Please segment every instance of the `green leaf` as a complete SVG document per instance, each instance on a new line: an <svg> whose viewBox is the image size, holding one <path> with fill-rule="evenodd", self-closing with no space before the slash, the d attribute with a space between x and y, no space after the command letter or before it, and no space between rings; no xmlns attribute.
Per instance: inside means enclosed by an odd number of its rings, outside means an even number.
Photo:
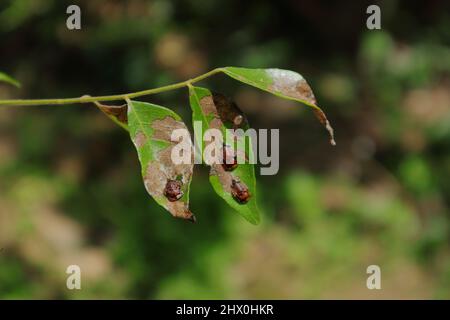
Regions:
<svg viewBox="0 0 450 320"><path fill-rule="evenodd" d="M21 85L20 84L18 81L6 74L2 72L0 72L0 82L4 82L10 84L19 88L20 88Z"/></svg>
<svg viewBox="0 0 450 320"><path fill-rule="evenodd" d="M293 71L273 68L267 69L254 69L234 67L223 67L223 72L229 76L239 81L271 93L279 97L300 102L308 106L312 107L316 116L322 125L324 125L328 132L330 137L330 143L335 146L334 132L325 114L320 107L318 107L317 102L312 90L304 78L299 74Z"/></svg>
<svg viewBox="0 0 450 320"><path fill-rule="evenodd" d="M189 209L189 189L193 171L193 160L186 164L175 164L171 156L172 150L178 143L178 141L172 141L171 136L174 129L184 129L188 140L189 146L192 147L190 136L185 124L177 114L166 108L153 104L128 100L128 126L131 139L136 147L141 166L144 183L147 191L155 200L159 204L167 210L175 217L196 221ZM180 190L176 190L179 186Z"/></svg>
<svg viewBox="0 0 450 320"><path fill-rule="evenodd" d="M226 166L219 164L211 164L210 177L209 179L216 193L221 197L234 209L247 220L253 224L258 224L260 220L260 216L256 199L256 180L254 170L254 165L247 162L239 164L232 170L225 170ZM207 89L203 88L190 86L190 103L193 113L193 122L200 121L202 125L202 131L204 134L207 129L219 129L222 133L223 137L226 137L225 129L241 129L245 130L249 128L246 118L236 105L221 94L213 93ZM246 137L237 140L236 147L236 154L240 154L248 160L253 158L253 154L250 137ZM241 202L232 193L238 187L247 188L250 195L247 202ZM195 138L199 147L200 145L203 151L202 136L195 132ZM224 141L230 146L236 142L231 141Z"/></svg>

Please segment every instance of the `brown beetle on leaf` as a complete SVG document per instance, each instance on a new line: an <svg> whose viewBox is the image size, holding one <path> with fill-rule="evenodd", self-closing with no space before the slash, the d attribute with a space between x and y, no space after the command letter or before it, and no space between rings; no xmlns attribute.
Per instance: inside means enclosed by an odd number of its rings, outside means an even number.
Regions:
<svg viewBox="0 0 450 320"><path fill-rule="evenodd" d="M241 204L244 204L248 202L251 196L250 191L249 193L248 187L237 178L233 178L231 188L231 193L234 199Z"/></svg>
<svg viewBox="0 0 450 320"><path fill-rule="evenodd" d="M183 191L181 190L182 184L182 182L178 180L168 180L165 187L164 192L164 194L169 201L173 202L179 200L183 195Z"/></svg>

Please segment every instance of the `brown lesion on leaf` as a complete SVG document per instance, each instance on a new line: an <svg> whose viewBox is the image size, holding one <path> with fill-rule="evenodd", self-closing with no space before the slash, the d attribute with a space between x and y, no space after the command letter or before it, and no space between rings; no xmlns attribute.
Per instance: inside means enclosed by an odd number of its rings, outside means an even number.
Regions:
<svg viewBox="0 0 450 320"><path fill-rule="evenodd" d="M134 138L133 137L133 142L137 148L140 148L144 146L147 141L147 138L145 134L141 131L137 131L137 132Z"/></svg>
<svg viewBox="0 0 450 320"><path fill-rule="evenodd" d="M152 136L154 139L163 140L168 142L172 142L171 139L171 135L173 130L178 129L185 129L187 130L185 125L180 121L175 120L173 117L167 116L166 117L160 120L156 120L152 122L151 128L153 129L153 133Z"/></svg>
<svg viewBox="0 0 450 320"><path fill-rule="evenodd" d="M223 95L219 93L212 93L212 95L204 96L200 101L200 106L203 114L208 115L212 115L216 119L221 120L214 123L214 128L220 129L224 124L236 129L239 128L245 128L248 124L247 120L244 114L234 102L230 99Z"/></svg>
<svg viewBox="0 0 450 320"><path fill-rule="evenodd" d="M306 81L307 80L301 79L297 84L295 91L300 97L304 97L302 99L314 105L318 105L315 97L311 88Z"/></svg>
<svg viewBox="0 0 450 320"><path fill-rule="evenodd" d="M171 157L172 150L176 143L169 140L173 129L187 129L183 122L177 121L173 118L169 116L161 120L156 120L152 125L153 132L152 139L154 138L170 142L169 146L159 151L154 155L155 159L148 164L144 177L144 184L149 194L157 199L167 199L167 201L163 201L163 205L174 217L186 219L191 221L195 221L195 217L189 209L189 205L183 196L188 190L188 186L190 182L193 171L193 160L188 164L174 164Z"/></svg>
<svg viewBox="0 0 450 320"><path fill-rule="evenodd" d="M222 186L223 190L228 193L231 193L231 188L233 177L231 173L226 171L220 164L213 164L211 167L210 171L210 175L212 176L214 175L218 177L219 181Z"/></svg>
<svg viewBox="0 0 450 320"><path fill-rule="evenodd" d="M192 166L186 165L183 167L177 166L177 170L166 167L158 161L154 161L148 164L146 173L144 177L144 184L148 193L153 197L157 199L165 199L169 200L162 205L175 217L194 221L195 217L189 209L189 203L183 200L183 196L185 192L192 175ZM181 174L181 180L177 180L178 175Z"/></svg>
<svg viewBox="0 0 450 320"><path fill-rule="evenodd" d="M280 93L286 96L297 99L305 101L311 104L316 105L317 103L316 99L311 88L306 81L302 78L295 79L289 78L280 77L274 79L274 82L270 85L268 89L273 92Z"/></svg>
<svg viewBox="0 0 450 320"><path fill-rule="evenodd" d="M217 129L221 131L224 127L227 128L231 127L233 129L246 129L249 125L244 113L239 108L232 100L221 94L217 93L212 93L212 95L203 97L200 102L203 111L208 113L214 117L209 121L208 126L211 129ZM236 166L223 166L228 169L233 170ZM205 146L209 145L210 142L206 142ZM234 137L235 142L238 137ZM228 158L224 154L224 159ZM244 158L247 158L246 154Z"/></svg>
<svg viewBox="0 0 450 320"><path fill-rule="evenodd" d="M144 184L148 193L152 196L156 198L160 198L164 195L163 193L165 186L167 182L167 178L165 174L161 164L155 161L148 163L146 172L144 176Z"/></svg>
<svg viewBox="0 0 450 320"><path fill-rule="evenodd" d="M209 95L201 98L199 102L200 103L200 107L203 114L207 115L211 114L216 115L217 113L217 112L213 99L211 95Z"/></svg>
<svg viewBox="0 0 450 320"><path fill-rule="evenodd" d="M221 119L219 118L213 118L209 123L209 128L212 129L216 129L221 130L222 126L223 128L223 123Z"/></svg>
<svg viewBox="0 0 450 320"><path fill-rule="evenodd" d="M275 71L273 74L273 83L269 86L268 90L272 92L279 93L292 98L304 101L316 107L314 108L314 112L321 124L325 127L329 134L330 140L330 144L334 146L336 143L334 137L334 131L324 112L318 108L316 99L311 88L306 81L300 75L293 73L287 72L283 75L283 71Z"/></svg>

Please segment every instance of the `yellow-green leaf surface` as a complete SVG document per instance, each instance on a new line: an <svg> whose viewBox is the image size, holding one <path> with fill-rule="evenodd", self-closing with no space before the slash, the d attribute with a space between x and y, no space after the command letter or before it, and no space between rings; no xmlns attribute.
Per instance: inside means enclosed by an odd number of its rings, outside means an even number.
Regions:
<svg viewBox="0 0 450 320"><path fill-rule="evenodd" d="M324 112L318 107L317 102L312 90L306 81L303 76L293 71L273 68L265 69L254 69L234 67L223 67L223 72L229 76L237 80L273 94L279 97L300 102L308 106L312 107L316 116L322 125L324 125L328 132L330 137L330 143L335 146L334 134L333 130Z"/></svg>
<svg viewBox="0 0 450 320"><path fill-rule="evenodd" d="M145 187L147 191L156 201L159 204L169 211L175 217L196 221L189 209L189 190L193 169L193 160L188 164L175 164L171 158L172 148L179 142L171 140L172 131L176 129L185 129L189 135L186 126L179 116L172 111L164 107L148 103L133 101L128 101L128 127L131 139L136 147L140 163ZM169 181L175 181L181 183L181 197L174 201L170 201L167 195L167 187Z"/></svg>
<svg viewBox="0 0 450 320"><path fill-rule="evenodd" d="M10 84L19 88L21 86L19 82L10 76L2 72L0 72L0 82L4 82Z"/></svg>
<svg viewBox="0 0 450 320"><path fill-rule="evenodd" d="M227 171L221 164L212 164L210 172L210 181L216 193L221 197L234 209L247 220L253 224L258 224L260 220L260 216L256 199L256 180L254 170L254 165L247 162L239 165L231 171ZM220 130L225 138L225 130L230 128L248 130L248 124L245 117L235 104L221 94L213 93L207 89L203 88L190 86L190 103L193 113L193 121L201 121L203 132L211 128ZM233 184L233 180L248 188L250 196L247 203L240 203L232 194ZM245 158L249 159L253 157L250 138L246 137L237 141L237 152L245 153ZM195 138L199 146L202 139L196 131Z"/></svg>

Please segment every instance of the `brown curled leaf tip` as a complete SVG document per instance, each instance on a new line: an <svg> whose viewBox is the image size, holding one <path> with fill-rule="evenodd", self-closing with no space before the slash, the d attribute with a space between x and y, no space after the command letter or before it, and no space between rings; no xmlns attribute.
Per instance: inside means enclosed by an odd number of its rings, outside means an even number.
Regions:
<svg viewBox="0 0 450 320"><path fill-rule="evenodd" d="M97 107L106 114L114 117L119 121L122 123L127 124L128 121L127 116L127 106L126 104L120 105L107 105L96 102Z"/></svg>
<svg viewBox="0 0 450 320"><path fill-rule="evenodd" d="M174 217L189 221L193 223L194 223L197 221L195 216L187 207L183 207L185 208L180 212L181 214Z"/></svg>
<svg viewBox="0 0 450 320"><path fill-rule="evenodd" d="M236 201L241 204L244 204L248 202L251 196L247 186L238 179L236 178L232 180L231 190L231 194Z"/></svg>
<svg viewBox="0 0 450 320"><path fill-rule="evenodd" d="M182 182L177 180L168 180L165 187L164 192L165 197L170 201L173 202L179 200L183 195L183 191L181 190L182 186Z"/></svg>
<svg viewBox="0 0 450 320"><path fill-rule="evenodd" d="M330 123L325 114L322 110L318 109L314 109L314 112L320 123L325 127L329 134L330 140L330 144L333 146L337 145L334 137L334 131L330 124Z"/></svg>

